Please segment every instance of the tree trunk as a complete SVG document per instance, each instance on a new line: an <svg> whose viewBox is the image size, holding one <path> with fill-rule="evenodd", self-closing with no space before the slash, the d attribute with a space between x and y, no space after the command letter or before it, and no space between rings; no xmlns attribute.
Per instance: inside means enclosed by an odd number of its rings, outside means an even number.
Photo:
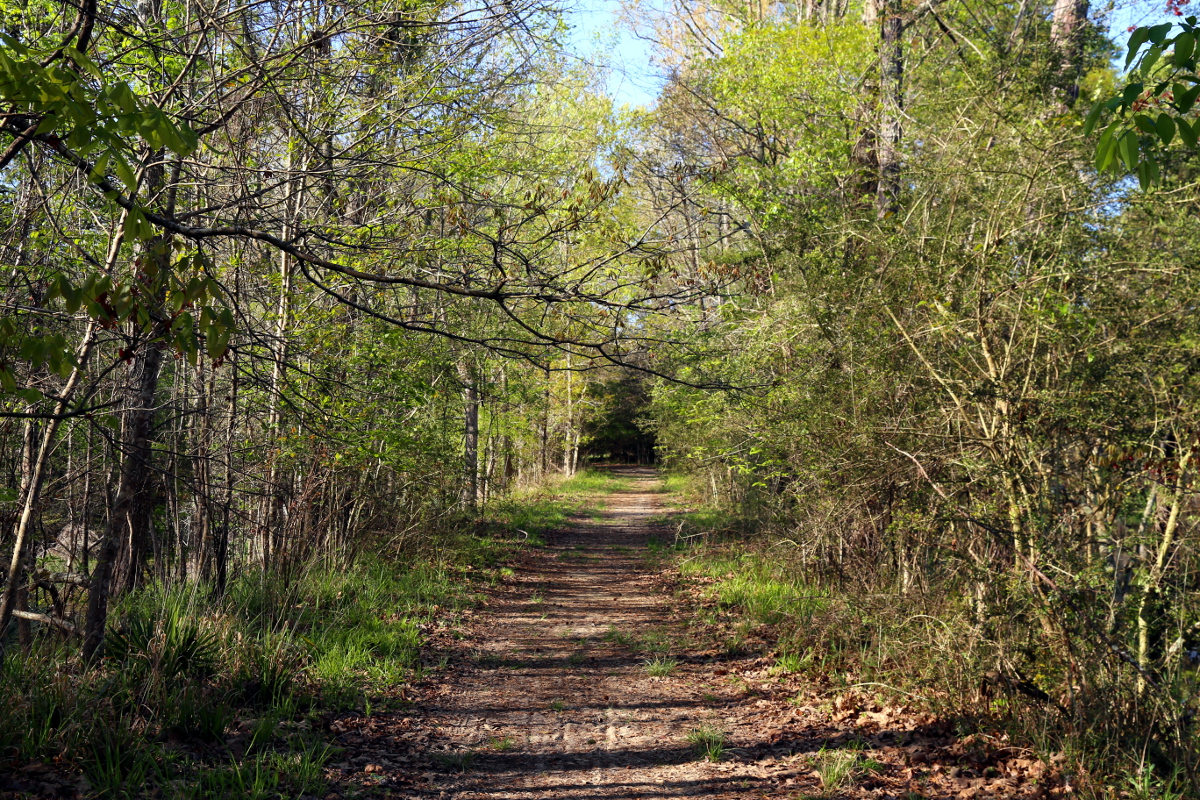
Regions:
<svg viewBox="0 0 1200 800"><path fill-rule="evenodd" d="M570 353L568 352L566 362L566 411L564 425L562 464L562 471L569 477L574 474L574 450L573 443L575 424L574 416L575 408L573 394L573 372Z"/></svg>
<svg viewBox="0 0 1200 800"><path fill-rule="evenodd" d="M1193 453L1189 450L1183 454L1178 466L1178 473L1172 489L1170 510L1155 555L1144 584L1143 593L1138 609L1138 663L1140 670L1137 686L1139 694L1143 694L1148 686L1144 675L1152 670L1161 637L1155 629L1159 624L1163 612L1162 583L1170 561L1170 554L1175 544L1181 508L1185 500L1184 490L1187 485L1186 477Z"/></svg>
<svg viewBox="0 0 1200 800"><path fill-rule="evenodd" d="M122 423L122 464L119 481L118 497L124 496L125 506L120 512L115 511L108 533L120 535L114 539L115 549L109 591L116 596L134 588L140 579L146 552L149 546L151 517L154 501L152 490L154 480L153 449L155 403L162 362L162 351L156 342L150 341L141 347L130 369L131 385Z"/></svg>
<svg viewBox="0 0 1200 800"><path fill-rule="evenodd" d="M478 477L479 455L479 401L477 379L473 371L465 361L460 361L458 368L463 385L464 409L464 453L462 501L467 510L473 511L477 506L479 483Z"/></svg>
<svg viewBox="0 0 1200 800"><path fill-rule="evenodd" d="M236 365L231 363L232 378L228 402L227 424L224 459L225 479L220 505L221 511L221 520L219 528L215 533L211 572L205 572L204 578L212 583L214 595L219 597L224 594L227 582L228 566L228 546L235 480L235 472L233 462L235 432L237 425L237 407L239 387L239 372Z"/></svg>
<svg viewBox="0 0 1200 800"><path fill-rule="evenodd" d="M268 427L272 444L277 445L281 433L282 418L281 401L288 351L288 333L291 307L292 259L288 253L280 253L279 271L280 289L276 311L275 340L269 401ZM281 484L278 449L276 445L269 454L270 462L266 482L259 532L262 566L267 570L273 557L273 544L278 532L284 509L284 493ZM285 186L284 206L286 221L282 230L283 239L292 236L291 223L299 202L290 180ZM284 166L290 179L293 170L293 155L289 147Z"/></svg>
<svg viewBox="0 0 1200 800"><path fill-rule="evenodd" d="M547 368L545 378L545 387L542 413L540 423L540 477L546 475L549 467L549 422L551 399L551 373Z"/></svg>
<svg viewBox="0 0 1200 800"><path fill-rule="evenodd" d="M3 640L18 600L18 595L24 575L26 542L31 528L33 515L40 499L40 493L52 444L61 421L61 416L69 405L80 382L85 367L93 348L97 326L90 322L77 352L77 366L71 372L55 406L52 418L46 421L39 448L35 452L36 424L31 420L26 429L23 456L23 492L21 510L16 527L12 555L3 595L0 599L0 663L3 659Z"/></svg>
<svg viewBox="0 0 1200 800"><path fill-rule="evenodd" d="M1051 30L1051 40L1058 52L1060 60L1059 66L1065 87L1065 105L1071 107L1078 97L1079 90L1078 81L1082 67L1084 36L1089 10L1089 0L1055 0Z"/></svg>
<svg viewBox="0 0 1200 800"><path fill-rule="evenodd" d="M279 463L278 442L282 432L281 394L283 390L284 368L288 355L287 332L289 323L292 269L290 256L285 253L280 256L281 287L278 302L275 336L276 341L272 371L268 420L267 427L271 435L271 443L275 446L269 456L270 462L266 482L259 535L263 569L269 568L273 554L273 546L283 512L284 500Z"/></svg>
<svg viewBox="0 0 1200 800"><path fill-rule="evenodd" d="M878 19L878 4L881 0L865 0L862 7L862 21L864 25L871 27L875 25Z"/></svg>
<svg viewBox="0 0 1200 800"><path fill-rule="evenodd" d="M150 493L153 476L152 454L154 405L162 359L161 347L152 340L141 346L130 371L132 379L122 426L122 449L116 496L97 555L96 564L90 579L83 651L84 661L90 661L99 654L103 640L109 597L135 585L140 573L152 507Z"/></svg>
<svg viewBox="0 0 1200 800"><path fill-rule="evenodd" d="M899 209L899 198L901 186L901 166L900 143L902 138L903 88L903 50L902 39L904 27L900 0L888 0L882 8L880 44L880 119L878 143L879 179L876 202L878 215L881 219L895 214Z"/></svg>
<svg viewBox="0 0 1200 800"><path fill-rule="evenodd" d="M195 552L195 576L203 575L208 569L200 565L211 564L213 548L212 535L213 530L211 500L211 464L213 460L211 412L209 400L212 386L211 381L206 380L203 362L199 362L195 370L197 399L192 426L193 434L192 448L193 456L193 522L192 539Z"/></svg>

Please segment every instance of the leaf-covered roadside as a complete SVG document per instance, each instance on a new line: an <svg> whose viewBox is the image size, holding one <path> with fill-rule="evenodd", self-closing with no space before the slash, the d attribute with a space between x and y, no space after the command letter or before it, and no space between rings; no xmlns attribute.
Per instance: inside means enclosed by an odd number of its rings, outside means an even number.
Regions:
<svg viewBox="0 0 1200 800"><path fill-rule="evenodd" d="M1003 720L1012 695L1007 687L983 684L969 689L956 685L970 676L953 657L952 634L935 643L940 626L895 617L895 608L847 606L843 600L788 578L794 573L774 554L733 542L678 548L662 572L663 588L675 597L674 623L687 629L688 640L702 642L694 656L711 662L713 682L732 684L741 695L719 712L735 743L762 741L784 748L784 754L768 760L763 773L783 793L800 791L807 796L871 798L885 791L913 797L993 798L1071 798L1087 778L1062 750L1030 748L1022 730L1006 731ZM917 631L903 630L914 621ZM796 604L796 595L810 599Z"/></svg>

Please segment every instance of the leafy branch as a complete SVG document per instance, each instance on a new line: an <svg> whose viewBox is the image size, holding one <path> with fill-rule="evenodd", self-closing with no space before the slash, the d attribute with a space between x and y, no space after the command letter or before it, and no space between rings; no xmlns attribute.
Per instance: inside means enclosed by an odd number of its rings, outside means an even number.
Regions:
<svg viewBox="0 0 1200 800"><path fill-rule="evenodd" d="M1169 36L1175 25L1171 23L1136 28L1131 34L1125 61L1126 83L1120 93L1095 105L1085 119L1084 134L1090 136L1102 121L1113 115L1100 136L1095 149L1095 166L1101 172L1135 172L1143 190L1161 181L1161 164L1175 138L1185 147L1194 151L1200 138L1200 122L1192 113L1200 91L1200 79L1197 75L1196 58L1197 18L1189 16L1180 24L1178 33Z"/></svg>

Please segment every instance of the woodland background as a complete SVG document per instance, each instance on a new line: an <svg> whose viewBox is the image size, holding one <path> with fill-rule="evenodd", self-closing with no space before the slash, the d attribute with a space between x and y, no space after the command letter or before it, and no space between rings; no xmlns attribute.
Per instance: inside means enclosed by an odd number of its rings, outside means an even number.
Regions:
<svg viewBox="0 0 1200 800"><path fill-rule="evenodd" d="M276 724L295 714L299 682L330 703L353 673L383 682L414 665L421 615L449 602L457 570L491 564L512 538L489 539L488 508L527 534L538 505L513 493L593 460L653 461L688 477L709 509L692 520L709 542L737 540L747 569L791 576L822 602L784 609L789 646L817 656L810 667L917 693L1069 758L1083 788L1117 785L1149 797L1196 790L1197 565L1197 165L1193 148L1164 148L1156 187L1097 166L1083 118L1122 86L1108 8L1077 1L670 2L629 7L627 20L651 41L667 82L653 108L613 107L601 65L566 53L562 9L537 2L149 0L131 3L0 2L0 294L0 549L5 557L3 737L14 764L59 757L115 793L164 763L141 754L149 734L218 735L246 704L270 708ZM412 598L406 615L377 626L368 612L390 592ZM322 612L360 621L360 632L318 634ZM235 772L269 754L251 737Z"/></svg>

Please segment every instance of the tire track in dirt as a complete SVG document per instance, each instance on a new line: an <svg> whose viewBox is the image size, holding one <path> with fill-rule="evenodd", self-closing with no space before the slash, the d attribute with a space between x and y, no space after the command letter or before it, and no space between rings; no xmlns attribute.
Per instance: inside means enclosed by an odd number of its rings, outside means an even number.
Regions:
<svg viewBox="0 0 1200 800"><path fill-rule="evenodd" d="M415 692L416 705L406 712L335 720L332 726L348 747L346 759L332 774L335 790L327 798L356 795L474 800L485 798L591 800L685 797L709 799L733 797L1045 797L1048 793L1040 763L982 740L956 739L944 722L900 708L886 708L853 693L798 702L796 685L788 686L769 674L770 661L754 656L731 657L718 650L687 649L687 623L662 590L662 577L646 566L647 543L653 535L670 538L657 476L652 470L624 468L630 488L608 496L600 519L576 518L545 547L526 554L507 590L494 593L485 610L472 616L467 638L449 640L449 667ZM872 766L836 787L821 784L819 753L841 749ZM653 677L646 670L647 651L632 646L632 638L657 635L675 643L669 654L679 665L666 677ZM700 760L686 735L700 726L724 732L728 747L719 762Z"/></svg>

